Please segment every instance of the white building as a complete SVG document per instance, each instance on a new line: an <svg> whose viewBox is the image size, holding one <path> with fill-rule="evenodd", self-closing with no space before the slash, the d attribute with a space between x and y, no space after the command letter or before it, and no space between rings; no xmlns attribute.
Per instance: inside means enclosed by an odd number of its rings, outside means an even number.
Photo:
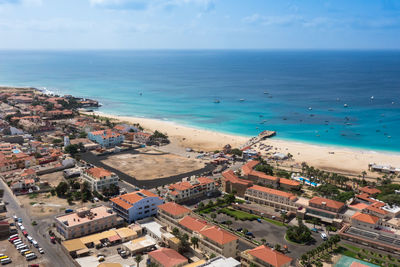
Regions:
<svg viewBox="0 0 400 267"><path fill-rule="evenodd" d="M200 178L195 178L188 181L184 181L173 184L169 186L168 197L174 201L179 202L191 199L216 191L216 185L214 180L210 178L206 177L198 177Z"/></svg>
<svg viewBox="0 0 400 267"><path fill-rule="evenodd" d="M137 220L156 215L157 213L158 206L164 203L163 199L156 195L146 190L142 190L118 196L110 200L112 203L113 208L118 214L120 216L130 223Z"/></svg>
<svg viewBox="0 0 400 267"><path fill-rule="evenodd" d="M95 167L91 168L84 171L83 176L82 176L85 181L88 182L91 187L91 190L101 191L106 188L109 188L112 184L116 186L118 186L118 181L119 179L117 175L103 168Z"/></svg>
<svg viewBox="0 0 400 267"><path fill-rule="evenodd" d="M88 139L97 143L104 147L109 147L116 146L120 144L124 141L124 136L121 134L117 132L112 131L111 129L106 129L108 130L103 130L91 132L88 133Z"/></svg>

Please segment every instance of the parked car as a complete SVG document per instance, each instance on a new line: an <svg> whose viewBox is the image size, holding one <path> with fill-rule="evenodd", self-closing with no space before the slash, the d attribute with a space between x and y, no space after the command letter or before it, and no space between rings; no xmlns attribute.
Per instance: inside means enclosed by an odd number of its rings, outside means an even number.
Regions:
<svg viewBox="0 0 400 267"><path fill-rule="evenodd" d="M311 231L318 233L318 229L316 228L312 228Z"/></svg>
<svg viewBox="0 0 400 267"><path fill-rule="evenodd" d="M28 235L28 232L25 230L22 232L25 237L29 236Z"/></svg>
<svg viewBox="0 0 400 267"><path fill-rule="evenodd" d="M242 228L237 228L236 231L241 232L242 230Z"/></svg>
<svg viewBox="0 0 400 267"><path fill-rule="evenodd" d="M321 235L320 235L323 240L327 240L327 236L326 233L322 232Z"/></svg>
<svg viewBox="0 0 400 267"><path fill-rule="evenodd" d="M55 244L56 242L55 238L56 237L52 236L50 238L51 243Z"/></svg>
<svg viewBox="0 0 400 267"><path fill-rule="evenodd" d="M38 250L40 254L44 254L44 250L40 247L39 246Z"/></svg>
<svg viewBox="0 0 400 267"><path fill-rule="evenodd" d="M262 222L260 218L257 219L257 220L260 224Z"/></svg>

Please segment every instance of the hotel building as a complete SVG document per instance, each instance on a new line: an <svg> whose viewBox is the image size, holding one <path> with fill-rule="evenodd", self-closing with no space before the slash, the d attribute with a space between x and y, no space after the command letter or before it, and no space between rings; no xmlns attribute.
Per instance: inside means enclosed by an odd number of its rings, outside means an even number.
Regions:
<svg viewBox="0 0 400 267"><path fill-rule="evenodd" d="M289 267L293 259L283 254L264 245L252 249L241 252L241 262L242 266L247 267L251 266L260 267Z"/></svg>
<svg viewBox="0 0 400 267"><path fill-rule="evenodd" d="M173 184L169 186L169 190L167 196L172 200L176 202L180 202L195 198L206 194L212 192L216 191L216 184L214 180L207 177L201 177L188 181L184 181Z"/></svg>
<svg viewBox="0 0 400 267"><path fill-rule="evenodd" d="M92 191L96 190L97 191L101 191L106 188L109 188L112 184L116 186L118 186L118 181L119 179L117 175L109 171L99 167L95 167L88 169L84 170L82 177L84 181L88 182L90 186Z"/></svg>
<svg viewBox="0 0 400 267"><path fill-rule="evenodd" d="M281 209L289 211L296 211L297 207L295 203L298 198L294 194L282 191L261 186L255 185L246 190L245 195L245 199L256 203L272 207L277 209Z"/></svg>
<svg viewBox="0 0 400 267"><path fill-rule="evenodd" d="M120 220L115 212L110 208L104 206L101 206L90 209L86 208L86 207L78 209L76 212L58 216L55 219L55 223L57 231L66 239L76 238L115 227L120 224L121 220Z"/></svg>
<svg viewBox="0 0 400 267"><path fill-rule="evenodd" d="M108 130L104 130L89 132L88 135L88 139L97 143L104 147L111 147L116 146L120 144L124 141L124 136L121 134L117 132L112 131L111 129L106 129Z"/></svg>
<svg viewBox="0 0 400 267"><path fill-rule="evenodd" d="M158 206L164 203L163 199L156 195L146 190L141 190L126 194L110 199L114 211L125 220L130 223L137 220L156 215L157 213Z"/></svg>

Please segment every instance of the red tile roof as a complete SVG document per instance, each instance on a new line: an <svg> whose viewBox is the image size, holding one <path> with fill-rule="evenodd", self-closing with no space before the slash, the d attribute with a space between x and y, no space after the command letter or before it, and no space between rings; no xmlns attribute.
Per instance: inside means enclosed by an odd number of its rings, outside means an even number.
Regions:
<svg viewBox="0 0 400 267"><path fill-rule="evenodd" d="M222 175L226 181L230 181L232 183L236 183L245 185L249 186L252 185L252 181L250 181L238 178L231 169L227 171L223 172Z"/></svg>
<svg viewBox="0 0 400 267"><path fill-rule="evenodd" d="M253 168L261 162L253 160L246 163L246 164L242 166L242 169L243 175L247 176L246 175L250 174L250 173L253 169Z"/></svg>
<svg viewBox="0 0 400 267"><path fill-rule="evenodd" d="M238 240L238 237L228 232L227 231L215 226L212 227L208 228L207 228L201 231L200 230L200 234L217 243L221 245L222 245Z"/></svg>
<svg viewBox="0 0 400 267"><path fill-rule="evenodd" d="M148 254L150 258L154 259L164 267L172 267L180 265L189 261L183 256L174 250L169 248L160 248L160 249L153 251Z"/></svg>
<svg viewBox="0 0 400 267"><path fill-rule="evenodd" d="M371 211L384 215L386 215L388 212L377 207L373 204L369 206L366 209L370 211Z"/></svg>
<svg viewBox="0 0 400 267"><path fill-rule="evenodd" d="M248 188L248 190L254 190L263 192L274 195L280 196L291 199L294 197L296 198L296 196L294 194L278 190L265 187L257 185L253 185L252 187Z"/></svg>
<svg viewBox="0 0 400 267"><path fill-rule="evenodd" d="M355 220L370 224L376 224L379 220L379 218L375 216L358 212L352 216L352 219Z"/></svg>
<svg viewBox="0 0 400 267"><path fill-rule="evenodd" d="M381 193L381 189L380 191L379 189L368 186L366 186L358 189L361 190L359 191L372 195Z"/></svg>
<svg viewBox="0 0 400 267"><path fill-rule="evenodd" d="M179 224L193 231L199 232L207 227L208 227L208 225L206 221L200 220L195 218L191 216L185 216L184 218L179 221Z"/></svg>
<svg viewBox="0 0 400 267"><path fill-rule="evenodd" d="M158 206L159 209L173 216L176 216L191 212L191 210L174 202L169 202Z"/></svg>
<svg viewBox="0 0 400 267"><path fill-rule="evenodd" d="M110 201L116 204L125 209L129 209L130 208L137 202L148 197L158 197L158 196L146 190L140 190L133 192L129 193L110 199Z"/></svg>
<svg viewBox="0 0 400 267"><path fill-rule="evenodd" d="M275 267L279 267L284 265L290 263L293 259L264 245L263 245L248 251L249 254L258 259Z"/></svg>
<svg viewBox="0 0 400 267"><path fill-rule="evenodd" d="M99 179L111 176L112 174L111 172L103 168L98 167L95 167L85 170L86 173L93 177L97 179Z"/></svg>
<svg viewBox="0 0 400 267"><path fill-rule="evenodd" d="M329 199L320 197L315 197L310 200L309 199L309 203L322 206L326 205L328 207L339 210L340 209L345 205L345 203Z"/></svg>
<svg viewBox="0 0 400 267"><path fill-rule="evenodd" d="M280 178L279 181L282 185L283 184L291 186L299 186L300 184L300 182L293 180L284 178Z"/></svg>

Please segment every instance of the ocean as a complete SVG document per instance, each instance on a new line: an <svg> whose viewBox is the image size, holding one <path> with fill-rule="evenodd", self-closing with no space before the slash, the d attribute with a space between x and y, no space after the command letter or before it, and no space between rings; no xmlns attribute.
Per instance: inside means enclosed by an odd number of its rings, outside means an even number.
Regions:
<svg viewBox="0 0 400 267"><path fill-rule="evenodd" d="M278 138L309 143L388 151L400 152L400 51L347 51L211 50L88 51L4 51L0 52L0 85L31 86L47 89L59 94L70 94L99 100L103 105L99 111L116 115L128 115L167 120L190 126L223 132L248 136L256 135L263 130L276 130Z"/></svg>

